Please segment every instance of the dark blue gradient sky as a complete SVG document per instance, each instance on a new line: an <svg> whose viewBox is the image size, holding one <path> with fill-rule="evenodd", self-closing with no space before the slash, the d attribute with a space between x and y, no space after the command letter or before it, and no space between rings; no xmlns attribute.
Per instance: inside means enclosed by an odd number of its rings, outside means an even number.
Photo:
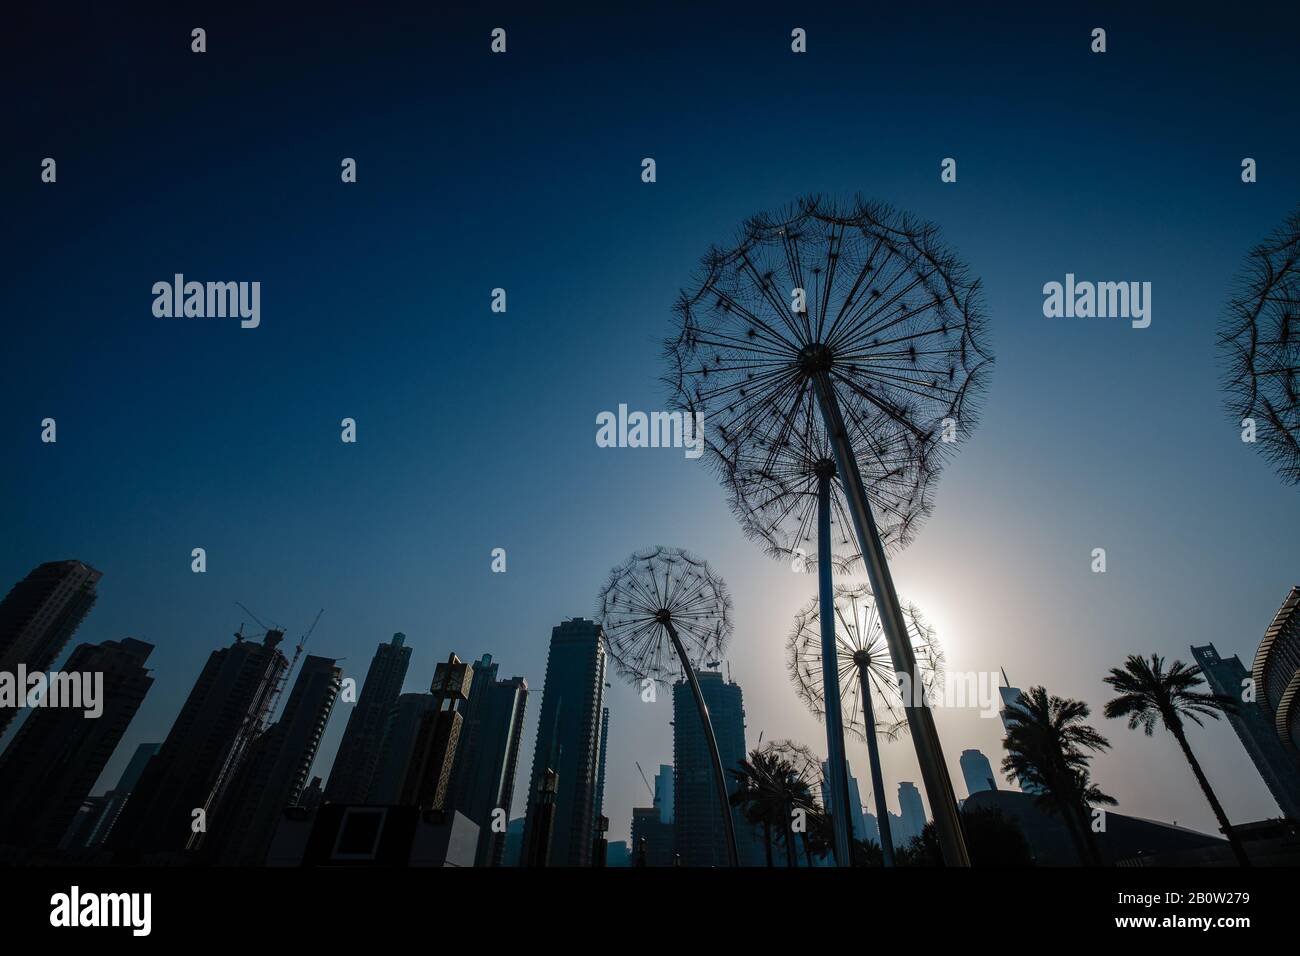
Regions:
<svg viewBox="0 0 1300 956"><path fill-rule="evenodd" d="M1287 587L1300 581L1298 497L1238 435L1221 404L1214 330L1242 258L1300 202L1293 5L1195 11L1180 5L843 5L759 5L457 10L378 14L347 7L117 11L98 5L15 15L2 175L8 235L0 442L5 450L0 581L6 588L40 561L77 556L104 570L100 601L77 639L146 638L157 682L102 781L113 782L138 741L162 739L207 654L247 620L235 600L299 633L325 608L308 650L338 657L359 681L376 644L401 629L416 647L407 689L425 690L437 659L494 653L506 673L527 676L537 716L550 628L565 616L590 615L607 569L653 542L696 549L731 583L738 621L729 664L745 692L750 738L797 737L824 753L824 735L787 686L784 637L814 585L743 539L713 475L675 450L600 450L593 441L599 410L662 408L660 342L670 329L670 303L709 244L729 240L744 217L810 192L880 198L934 221L984 284L996 364L981 426L944 474L934 515L894 567L898 587L938 625L953 671L1007 669L1014 683L1087 699L1115 745L1094 774L1124 811L1212 830L1212 817L1172 739L1148 740L1100 717L1104 672L1132 650L1188 657L1188 644L1209 642L1248 661ZM606 806L615 840L648 796L635 770L671 760L670 706L614 686ZM179 272L200 280L261 280L262 324L153 318L151 284ZM1153 324L1043 318L1041 286L1065 277L1153 282ZM1233 820L1278 813L1231 732L1220 725L1191 737ZM969 746L999 759L1001 724L968 710L937 717L960 796L958 754ZM891 806L899 779L918 779L907 741L884 748ZM339 705L315 773L327 772L347 711ZM509 53L487 53L492 27L509 29ZM1089 53L1091 27L1108 28L1109 53ZM58 159L58 185L38 183L42 157ZM190 27L207 28L209 53L189 53ZM788 52L792 27L809 31L808 55ZM491 548L508 548L508 574L489 573ZM359 183L339 183L343 156L359 160ZM1258 159L1260 182L1240 183L1241 157ZM58 445L38 442L43 417L58 419ZM489 312L490 289L508 289L509 313ZM338 441L343 416L359 421L357 445ZM1108 549L1108 574L1089 572L1092 548ZM208 549L208 574L189 572L194 546ZM958 159L958 183L939 182L944 156ZM658 160L658 183L639 181L643 156ZM535 732L531 718L519 773L526 780ZM867 797L865 748L849 747Z"/></svg>

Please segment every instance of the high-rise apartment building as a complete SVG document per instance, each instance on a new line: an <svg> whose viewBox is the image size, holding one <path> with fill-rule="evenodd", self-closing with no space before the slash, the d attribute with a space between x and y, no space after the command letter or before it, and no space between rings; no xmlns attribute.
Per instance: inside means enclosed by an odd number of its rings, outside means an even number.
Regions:
<svg viewBox="0 0 1300 956"><path fill-rule="evenodd" d="M364 804L370 799L370 790L379 765L383 738L392 707L396 704L409 667L412 648L405 646L405 634L395 633L390 643L378 645L355 704L351 709L344 732L325 790L325 798L331 802L345 804Z"/></svg>
<svg viewBox="0 0 1300 956"><path fill-rule="evenodd" d="M145 852L188 850L196 843L196 809L215 820L220 811L221 800L245 759L250 744L265 724L276 687L290 663L279 648L284 632L272 629L260 643L237 637L234 644L212 652L158 753L149 762L130 801L125 805L108 843L112 848Z"/></svg>
<svg viewBox="0 0 1300 956"><path fill-rule="evenodd" d="M694 699L688 684L683 680L673 686L674 785L674 836L676 851L685 866L729 866L724 817L716 793L710 752ZM742 691L738 684L724 680L721 672L701 671L697 677L711 720L724 770L735 767L747 756ZM741 866L763 865L764 851L738 809L732 809ZM726 783L732 793L740 785L728 773Z"/></svg>
<svg viewBox="0 0 1300 956"><path fill-rule="evenodd" d="M659 772L654 776L653 789L654 803L659 809L661 820L666 823L673 823L674 817L673 781L674 774L672 765L659 765Z"/></svg>
<svg viewBox="0 0 1300 956"><path fill-rule="evenodd" d="M37 567L11 589L0 605L0 671L16 673L21 664L28 672L49 671L96 600L96 587L103 574L80 560L46 562ZM0 735L4 734L20 708L0 705Z"/></svg>
<svg viewBox="0 0 1300 956"><path fill-rule="evenodd" d="M989 760L979 749L968 749L961 752L959 762L967 789L968 795L985 790L998 790L996 778Z"/></svg>
<svg viewBox="0 0 1300 956"><path fill-rule="evenodd" d="M114 788L99 797L90 797L83 801L82 807L63 839L61 846L69 848L92 848L100 846L106 841L148 762L161 746L158 742L139 744Z"/></svg>
<svg viewBox="0 0 1300 956"><path fill-rule="evenodd" d="M913 782L900 782L898 789L898 796L901 813L901 832L895 834L891 831L896 846L901 846L913 839L920 836L927 820L922 799L918 789Z"/></svg>
<svg viewBox="0 0 1300 956"><path fill-rule="evenodd" d="M155 646L137 639L78 645L61 671L60 681L77 682L83 687L78 706L42 706L34 708L0 758L0 843L46 849L57 847L123 736L153 682L144 664ZM98 715L87 715L92 704Z"/></svg>
<svg viewBox="0 0 1300 956"><path fill-rule="evenodd" d="M1292 820L1300 821L1300 760L1288 751L1278 734L1274 717L1267 706L1256 699L1245 699L1253 678L1237 656L1223 659L1212 645L1191 646L1191 652L1205 677L1211 691L1232 698L1237 704L1235 711L1227 714L1227 718L1282 812Z"/></svg>
<svg viewBox="0 0 1300 956"><path fill-rule="evenodd" d="M853 840L863 841L867 834L867 828L863 816L863 805L858 783L846 760L847 787L851 804L848 813ZM829 786L830 768L829 762L822 761L821 797L824 805L832 816L838 815L839 809Z"/></svg>
<svg viewBox="0 0 1300 956"><path fill-rule="evenodd" d="M1002 673L1004 684L998 689L1003 704L999 714L1005 730L1011 729L1008 714L1018 707L1018 702L1022 694L1021 689L1010 685L1004 669ZM1017 782L1023 792L1036 794L1041 792L1041 788L1034 784L1027 784L1017 777Z"/></svg>
<svg viewBox="0 0 1300 956"><path fill-rule="evenodd" d="M394 805L400 802L403 786L413 755L416 742L425 719L434 710L435 702L433 695L428 693L402 693L389 709L382 738L376 769L365 802L378 805Z"/></svg>
<svg viewBox="0 0 1300 956"><path fill-rule="evenodd" d="M525 850L544 845L548 848L546 866L589 866L595 829L606 661L602 628L596 622L576 617L557 626L552 631L531 775L524 841ZM556 774L553 804L533 798L544 791L548 770ZM538 841L533 831L541 823L540 814L550 817L550 841Z"/></svg>
<svg viewBox="0 0 1300 956"><path fill-rule="evenodd" d="M527 683L521 676L497 681L498 665L486 654L474 666L469 697L462 712L463 723L458 743L449 804L451 809L461 812L480 827L477 866L501 866L504 858L506 832L493 828L497 819L504 828L509 822L528 691Z"/></svg>
<svg viewBox="0 0 1300 956"><path fill-rule="evenodd" d="M306 785L342 681L342 670L334 659L310 655L304 659L281 716L252 743L221 810L208 821L215 837L210 852L221 861L233 865L262 866L284 808L296 806Z"/></svg>

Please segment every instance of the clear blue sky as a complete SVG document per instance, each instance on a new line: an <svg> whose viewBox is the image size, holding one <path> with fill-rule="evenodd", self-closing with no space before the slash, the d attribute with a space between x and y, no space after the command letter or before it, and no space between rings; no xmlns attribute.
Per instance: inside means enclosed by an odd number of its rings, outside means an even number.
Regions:
<svg viewBox="0 0 1300 956"><path fill-rule="evenodd" d="M1090 700L1115 745L1094 774L1124 811L1212 830L1212 817L1172 739L1148 740L1100 717L1104 673L1132 650L1186 657L1193 642L1250 657L1287 588L1300 581L1298 496L1238 436L1221 405L1213 333L1242 258L1300 202L1300 129L1294 121L1294 11L1234 17L1051 4L991 7L810 4L579 11L429 10L380 18L349 5L301 13L151 12L18 13L17 88L1 170L9 235L0 435L5 454L0 585L7 587L40 561L78 557L105 571L100 599L77 640L137 637L154 642L155 685L100 784L111 784L139 741L162 739L207 655L246 620L235 600L299 633L326 608L308 649L339 658L359 681L376 645L401 629L415 647L407 690L426 690L437 659L491 654L531 684L536 719L551 626L591 612L607 569L648 543L686 546L706 556L732 587L738 622L728 661L745 694L750 738L796 737L824 753L824 737L785 679L784 640L814 581L766 558L742 536L710 471L673 450L601 450L593 441L598 411L662 408L660 341L670 329L670 305L710 243L728 240L744 217L810 192L876 197L933 220L985 285L995 368L981 426L944 473L935 514L895 565L897 586L939 626L952 670L1007 670L1014 683ZM615 684L606 804L614 840L649 797L634 768L671 762L670 700L651 705ZM150 286L179 272L196 279L262 281L262 327L154 318ZM1065 276L1153 283L1153 324L1043 318L1041 287ZM1278 812L1230 731L1221 726L1191 737L1233 820ZM1001 723L958 710L937 718L959 794L958 754L971 746L999 760ZM918 774L906 740L886 747L887 789ZM339 705L314 772L326 775L347 714ZM489 30L508 29L508 54L489 55ZM209 53L189 53L190 27L206 27ZM867 795L865 749L851 744L850 759ZM1088 52L1092 27L1108 29L1109 53ZM359 183L339 183L341 158L358 159ZM58 184L37 181L44 156L58 159ZM58 419L58 445L39 443L39 422ZM519 773L526 780L536 731L530 718ZM1258 159L1259 183L1240 183L1242 157ZM341 418L358 420L358 444L339 442ZM190 573L191 548L207 548L209 572ZM1107 548L1109 573L1090 573L1092 548ZM508 549L508 573L490 573L492 548ZM940 183L939 162L957 158L958 183ZM789 51L793 27L808 30L808 54ZM508 313L488 310L496 286L508 289ZM658 183L639 181L645 156L657 159Z"/></svg>

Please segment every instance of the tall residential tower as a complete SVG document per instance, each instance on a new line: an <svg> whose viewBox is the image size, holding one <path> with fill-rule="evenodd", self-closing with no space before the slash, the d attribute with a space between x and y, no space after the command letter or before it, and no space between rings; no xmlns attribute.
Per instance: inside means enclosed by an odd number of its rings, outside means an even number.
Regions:
<svg viewBox="0 0 1300 956"><path fill-rule="evenodd" d="M395 633L390 643L379 645L369 667L358 698L351 710L324 794L327 801L345 804L363 804L371 801L370 790L379 765L384 734L391 711L401 692L411 657L411 648L404 645L405 634Z"/></svg>
<svg viewBox="0 0 1300 956"><path fill-rule="evenodd" d="M84 706L37 707L26 719L0 759L0 843L46 849L57 846L121 740L153 682L144 664L155 646L132 638L77 646L61 673L75 682L102 681L93 717Z"/></svg>
<svg viewBox="0 0 1300 956"><path fill-rule="evenodd" d="M0 671L15 673L21 664L28 672L48 671L96 601L96 587L103 574L79 560L44 562L11 589L0 605ZM17 707L0 706L0 736L19 711Z"/></svg>
<svg viewBox="0 0 1300 956"><path fill-rule="evenodd" d="M728 866L728 855L724 819L716 794L710 753L690 687L684 680L673 686L674 781L673 786L674 839L676 852L685 866ZM738 684L724 680L721 672L703 671L696 674L713 726L723 768L736 767L747 755L742 691ZM739 810L732 810L740 864L744 866L761 865L764 853ZM732 793L740 784L728 773L727 784Z"/></svg>
<svg viewBox="0 0 1300 956"><path fill-rule="evenodd" d="M606 662L603 632L598 623L577 617L557 626L552 631L530 782L524 838L524 848L538 847L544 817L550 817L549 836L545 861L533 860L554 866L590 866L596 814ZM548 772L555 772L554 793L549 792Z"/></svg>
<svg viewBox="0 0 1300 956"><path fill-rule="evenodd" d="M290 662L278 648L284 632L272 628L259 644L237 636L235 644L212 652L158 753L150 760L130 801L126 804L108 843L112 848L145 852L184 851L192 847L197 808L215 819L223 795L247 756L248 748L268 717L274 693Z"/></svg>

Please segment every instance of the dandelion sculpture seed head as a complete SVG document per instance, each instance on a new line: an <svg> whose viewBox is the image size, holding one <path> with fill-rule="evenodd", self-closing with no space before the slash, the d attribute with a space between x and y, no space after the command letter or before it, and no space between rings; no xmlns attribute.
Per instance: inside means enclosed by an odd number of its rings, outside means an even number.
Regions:
<svg viewBox="0 0 1300 956"><path fill-rule="evenodd" d="M835 462L822 425L813 381L826 375L839 398L845 425L885 548L907 544L930 507L930 488L945 455L975 423L977 400L991 359L983 343L979 285L939 242L936 228L880 204L859 200L842 207L814 196L774 215L761 214L746 222L735 249L709 251L693 289L683 292L676 306L678 328L668 347L673 402L683 410L707 415L707 455L731 490L733 507L747 532L776 556L811 554L815 549L817 477ZM859 555L844 497L837 491L832 513L834 564L847 568Z"/></svg>
<svg viewBox="0 0 1300 956"><path fill-rule="evenodd" d="M891 741L907 731L904 695L894 670L876 603L867 586L840 586L835 589L835 618L841 700L846 730L860 739L867 740L863 678L868 686L877 734ZM819 600L813 600L799 612L787 644L787 667L798 696L824 721L825 715ZM903 611L922 682L921 691L928 694L943 687L943 654L936 635L914 605L907 605Z"/></svg>
<svg viewBox="0 0 1300 956"><path fill-rule="evenodd" d="M807 785L814 796L819 797L823 779L822 759L809 747L789 739L769 741L762 747L763 751L775 754L783 759L789 764L799 781Z"/></svg>
<svg viewBox="0 0 1300 956"><path fill-rule="evenodd" d="M1219 335L1221 351L1228 363L1224 381L1230 410L1239 425L1245 418L1254 420L1257 445L1288 483L1300 484L1300 208L1268 240L1251 251Z"/></svg>
<svg viewBox="0 0 1300 956"><path fill-rule="evenodd" d="M722 579L713 573L706 562L681 549L657 547L636 553L613 570L598 599L598 617L603 625L609 653L620 676L635 682L648 678L669 685L685 677L681 661L674 651L668 627L673 626L693 667L718 665L732 628L730 596Z"/></svg>

